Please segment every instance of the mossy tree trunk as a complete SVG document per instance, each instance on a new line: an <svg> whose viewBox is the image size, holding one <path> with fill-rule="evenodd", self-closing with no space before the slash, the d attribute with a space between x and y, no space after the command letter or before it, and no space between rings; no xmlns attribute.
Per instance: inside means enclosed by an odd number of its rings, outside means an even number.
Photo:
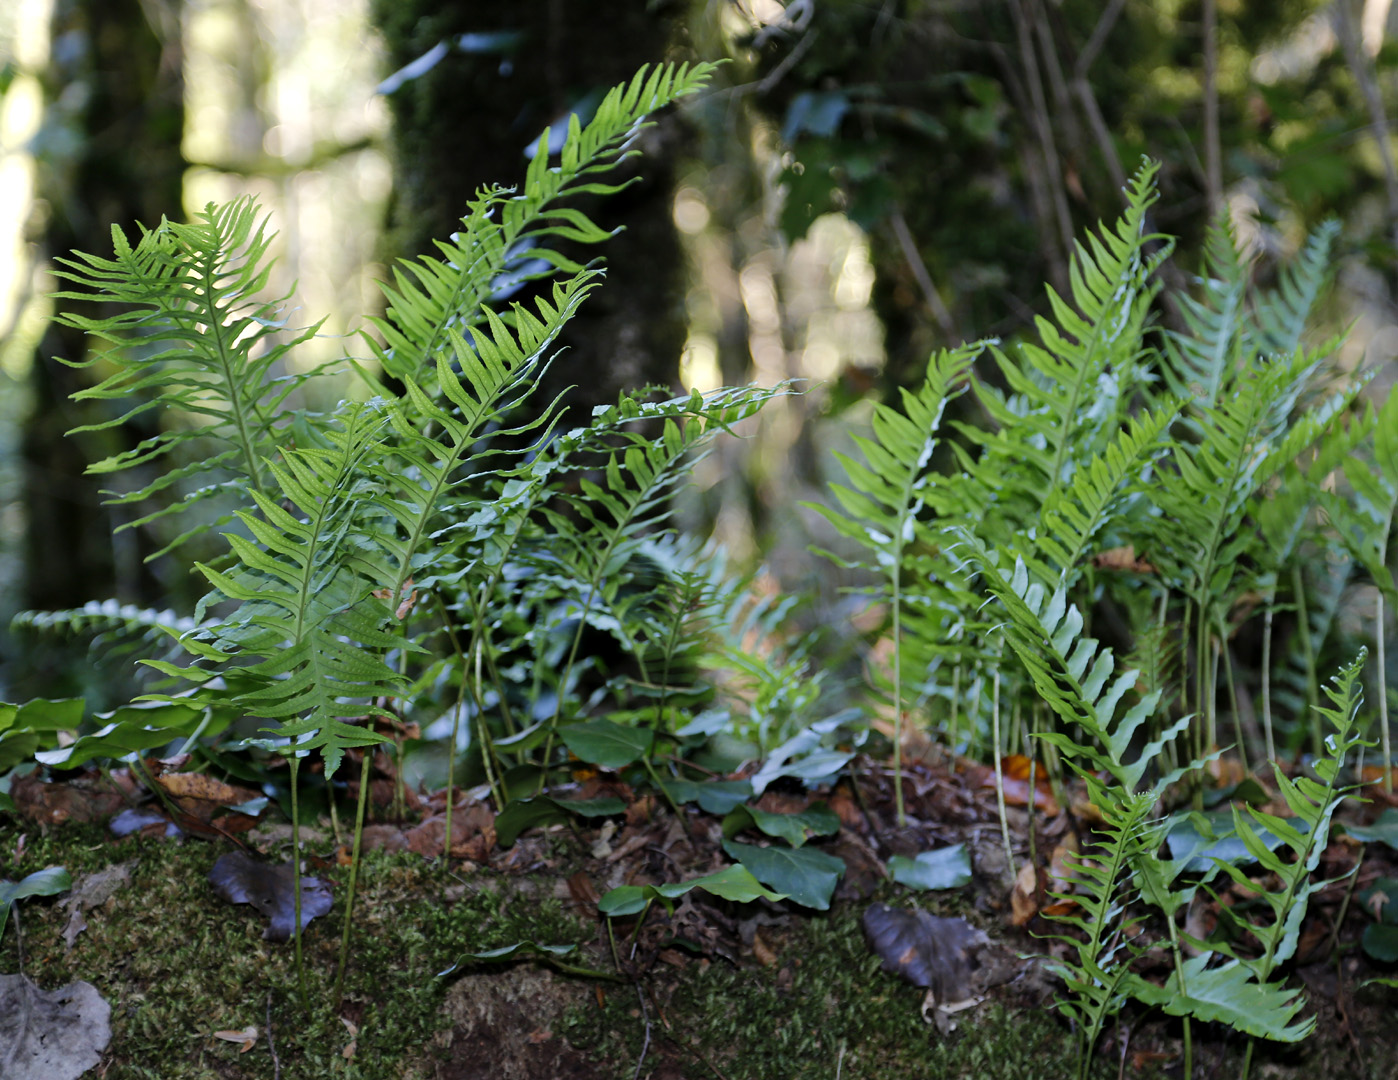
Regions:
<svg viewBox="0 0 1398 1080"><path fill-rule="evenodd" d="M374 0L372 18L387 44L389 71L400 69L446 41L451 49L429 72L405 82L388 96L395 122L395 193L390 225L390 257L432 253L431 240L454 232L470 198L481 185L522 183L526 162L525 149L547 125L565 122L569 110L592 94L629 79L643 65L669 59L672 20L633 0L599 0L595 3L531 2L513 5L485 5L465 0ZM621 390L646 384L675 385L684 335L682 254L671 216L674 163L686 135L677 117L669 115L645 136L642 158L627 165L625 175L640 178L622 194L583 208L604 228L625 228L602 248L570 253L584 261L602 252L607 259L607 281L567 328L561 354L544 386L545 399L571 385L569 424L583 421L586 407L614 400Z"/></svg>
<svg viewBox="0 0 1398 1080"><path fill-rule="evenodd" d="M66 256L75 249L110 255L112 223L133 235L136 222L157 223L163 215L180 217L183 162L181 148L184 120L182 54L178 4L149 5L137 0L58 0L52 18L52 58L45 77L46 114L38 161L39 185L47 217L40 242L42 259ZM103 483L83 473L90 462L132 446L150 432L131 426L70 438L64 432L129 409L131 402L75 405L68 396L93 381L91 372L70 368L53 359L82 360L90 347L82 332L53 323L43 337L30 374L31 411L22 434L25 512L27 517L23 603L32 608L61 609L113 596L128 602L154 603L163 592L141 560L152 547L133 529L113 540L113 527L121 521L112 508L101 506ZM62 309L94 314L92 307L61 300Z"/></svg>

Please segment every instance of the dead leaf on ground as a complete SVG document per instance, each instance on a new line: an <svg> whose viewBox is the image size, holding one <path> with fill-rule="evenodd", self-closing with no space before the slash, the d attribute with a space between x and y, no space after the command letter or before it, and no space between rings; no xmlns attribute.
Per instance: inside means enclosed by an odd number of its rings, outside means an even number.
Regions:
<svg viewBox="0 0 1398 1080"><path fill-rule="evenodd" d="M1119 547L1105 550L1098 553L1093 557L1093 562L1096 567L1102 569L1150 574L1156 572L1156 568L1143 558L1138 558L1133 545Z"/></svg>
<svg viewBox="0 0 1398 1080"><path fill-rule="evenodd" d="M217 896L232 904L249 903L271 921L263 936L267 940L284 943L292 936L295 926L295 894L293 870L290 863L275 866L259 862L242 851L234 851L220 857L207 876ZM312 919L330 912L332 903L330 886L317 877L301 876L301 924L303 931Z"/></svg>
<svg viewBox="0 0 1398 1080"><path fill-rule="evenodd" d="M1038 870L1031 861L1026 861L1017 873L1011 893L1011 924L1017 927L1023 927L1039 913Z"/></svg>
<svg viewBox="0 0 1398 1080"><path fill-rule="evenodd" d="M33 776L15 778L11 784L10 794L19 813L33 821L53 825L68 821L93 822L108 819L126 804L123 795L91 780L81 779L58 783L47 783Z"/></svg>
<svg viewBox="0 0 1398 1080"><path fill-rule="evenodd" d="M4 1063L4 1080L73 1080L97 1065L112 1036L109 1024L110 1006L91 983L76 982L52 991L41 990L23 974L0 975L0 1063Z"/></svg>
<svg viewBox="0 0 1398 1080"><path fill-rule="evenodd" d="M259 1037L259 1030L256 1026L250 1025L239 1031L229 1030L213 1032L213 1037L219 1039L240 1044L239 1053L244 1054L254 1048Z"/></svg>
<svg viewBox="0 0 1398 1080"><path fill-rule="evenodd" d="M178 809L194 823L209 826L214 818L230 808L261 798L260 793L247 788L229 784L202 773L177 773L167 772L154 778ZM252 828L257 823L257 816L239 813L223 814L219 822L219 829L231 832L241 832Z"/></svg>
<svg viewBox="0 0 1398 1080"><path fill-rule="evenodd" d="M1001 759L1002 780L1006 804L1012 806L1027 806L1030 798L1029 783L1030 759L1022 755L1010 755ZM1053 794L1047 771L1041 763L1034 767L1035 778L1034 803L1035 809L1051 817L1060 814L1060 807ZM967 770L969 779L978 786L994 788L996 784L995 772L992 766L972 765Z"/></svg>
<svg viewBox="0 0 1398 1080"><path fill-rule="evenodd" d="M130 871L136 864L135 859L103 870L79 876L73 883L69 895L60 902L60 906L69 910L69 920L62 934L67 948L71 949L76 939L87 927L84 912L103 905L118 891L130 883Z"/></svg>
<svg viewBox="0 0 1398 1080"><path fill-rule="evenodd" d="M972 984L973 973L980 965L976 954L990 942L988 936L962 919L937 917L919 909L897 909L874 903L864 912L863 925L873 951L882 958L884 970L898 974L914 985L931 989L940 1005L960 1002L977 996L978 988Z"/></svg>
<svg viewBox="0 0 1398 1080"><path fill-rule="evenodd" d="M480 863L487 862L496 843L495 816L487 804L475 804L470 807L454 807L452 817L451 856ZM432 817L406 832L405 837L408 849L424 857L436 857L442 855L446 837L446 814L439 814Z"/></svg>
<svg viewBox="0 0 1398 1080"><path fill-rule="evenodd" d="M150 807L124 809L112 817L108 826L112 834L120 838L136 833L152 838L158 836L175 837L181 835L181 829L163 813Z"/></svg>

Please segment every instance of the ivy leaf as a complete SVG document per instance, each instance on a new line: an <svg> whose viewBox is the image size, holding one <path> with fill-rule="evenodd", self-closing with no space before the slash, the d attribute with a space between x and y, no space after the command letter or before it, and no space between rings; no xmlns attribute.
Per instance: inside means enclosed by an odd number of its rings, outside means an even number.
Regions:
<svg viewBox="0 0 1398 1080"><path fill-rule="evenodd" d="M626 727L604 719L569 724L560 730L560 736L571 752L584 762L613 770L619 769L649 754L653 743L653 732L648 728Z"/></svg>
<svg viewBox="0 0 1398 1080"><path fill-rule="evenodd" d="M940 849L920 853L912 859L902 856L894 856L887 861L888 869L894 880L910 888L918 890L932 890L958 888L970 882L972 876L969 855L964 844L956 844Z"/></svg>
<svg viewBox="0 0 1398 1080"><path fill-rule="evenodd" d="M621 799L612 797L581 800L565 800L544 796L513 800L495 819L497 841L503 847L510 847L522 832L531 827L567 821L574 814L588 818L609 816L624 813L627 806Z"/></svg>
<svg viewBox="0 0 1398 1080"><path fill-rule="evenodd" d="M639 886L622 886L612 889L598 901L599 910L605 915L619 917L638 913L657 898L669 908L673 900L696 888L702 889L718 897L745 904L761 897L774 901L785 899L785 895L765 888L750 871L742 866L731 866L719 871L681 883Z"/></svg>
<svg viewBox="0 0 1398 1080"><path fill-rule="evenodd" d="M1377 841L1385 843L1394 850L1398 850L1398 808L1389 807L1383 811L1375 821L1369 826L1354 825L1346 823L1342 826L1350 836L1367 843Z"/></svg>
<svg viewBox="0 0 1398 1080"><path fill-rule="evenodd" d="M723 821L723 834L730 839L747 827L755 827L768 836L784 840L794 848L800 848L810 837L831 835L837 832L840 826L839 818L822 801L799 813L773 813L750 806L735 807Z"/></svg>
<svg viewBox="0 0 1398 1080"><path fill-rule="evenodd" d="M746 780L700 782L678 779L662 780L661 785L665 792L677 803L696 802L706 812L719 815L727 814L742 804L754 794L752 784Z"/></svg>
<svg viewBox="0 0 1398 1080"><path fill-rule="evenodd" d="M8 923L10 908L16 900L34 896L49 896L59 894L71 888L71 878L67 870L61 867L50 867L30 874L16 883L0 879L0 937L3 937L4 928Z"/></svg>
<svg viewBox="0 0 1398 1080"><path fill-rule="evenodd" d="M509 962L524 955L538 955L547 960L562 958L577 950L577 945L552 945L542 944L531 941L524 941L489 950L468 953L456 963L436 974L439 979L453 973L469 961L485 963L502 963Z"/></svg>
<svg viewBox="0 0 1398 1080"><path fill-rule="evenodd" d="M847 869L842 859L809 848L795 849L782 846L759 847L727 839L722 844L724 852L748 869L757 880L786 895L798 904L818 910L828 910L831 897L840 877Z"/></svg>

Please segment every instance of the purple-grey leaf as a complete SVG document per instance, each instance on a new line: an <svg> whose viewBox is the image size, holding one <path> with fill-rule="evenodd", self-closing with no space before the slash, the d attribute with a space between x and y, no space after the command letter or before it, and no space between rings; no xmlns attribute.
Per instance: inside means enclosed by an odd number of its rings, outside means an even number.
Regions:
<svg viewBox="0 0 1398 1080"><path fill-rule="evenodd" d="M290 863L274 866L260 862L240 850L220 856L208 876L216 895L232 904L248 903L271 920L263 938L284 943L292 936L295 926L295 896L293 870ZM332 906L331 888L327 883L315 877L303 876L301 880L301 926L303 930L313 918L328 913Z"/></svg>

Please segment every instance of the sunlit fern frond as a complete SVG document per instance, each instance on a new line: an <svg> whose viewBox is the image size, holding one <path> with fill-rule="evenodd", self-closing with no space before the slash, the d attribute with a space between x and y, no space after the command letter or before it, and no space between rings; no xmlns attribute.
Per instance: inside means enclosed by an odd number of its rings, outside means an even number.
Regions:
<svg viewBox="0 0 1398 1080"><path fill-rule="evenodd" d="M1252 263L1240 253L1230 218L1222 213L1210 226L1206 234L1201 296L1197 298L1181 292L1177 297L1186 332L1171 332L1166 339L1169 362L1162 369L1171 392L1183 399L1192 399L1205 407L1213 404L1242 364L1245 353L1256 349L1248 340L1249 321L1247 305Z"/></svg>
<svg viewBox="0 0 1398 1080"><path fill-rule="evenodd" d="M605 184L598 179L630 155L628 149L652 112L700 90L715 66L704 63L644 67L630 82L610 90L585 128L571 116L567 136L553 166L548 131L539 140L521 189L485 188L469 205L460 230L448 241L437 241L441 256L399 261L392 284L381 285L387 302L384 317L371 319L383 342L368 339L376 357L392 377L416 380L430 392L435 383L437 358L452 353L452 331L471 341L471 329L486 320L485 309L503 274L511 272L535 279L559 271L572 275L584 268L557 250L559 240L595 244L610 237L580 210L557 205L558 200L574 195L612 194L626 185Z"/></svg>
<svg viewBox="0 0 1398 1080"><path fill-rule="evenodd" d="M134 448L90 465L87 472L105 475L168 459L171 466L140 490L114 495L113 503L142 503L159 498L162 506L119 527L135 528L167 515L180 515L214 497L228 495L243 504L249 494L267 494L267 460L275 456L279 410L288 395L308 376L275 376L286 353L314 335L319 325L291 331L282 298L262 298L272 264L267 251L273 238L255 200L248 196L222 206L208 205L194 224L163 221L154 229L143 228L134 248L120 228L113 226L113 259L82 253L58 260L56 275L87 290L57 292L56 298L119 304L119 313L98 319L67 311L56 318L112 346L90 361L65 361L82 367L101 361L115 369L97 385L76 392L75 399L117 402L117 415L69 433L118 427L151 408L188 414L194 422L172 423ZM225 518L191 527L150 559L229 520ZM197 440L214 446L191 455L173 453ZM181 498L169 497L192 486Z"/></svg>
<svg viewBox="0 0 1398 1080"><path fill-rule="evenodd" d="M1128 209L1114 226L1103 226L1076 246L1070 266L1070 299L1047 290L1053 317L1036 319L1041 344L1023 343L1013 357L995 349L998 366L1009 388L1008 397L983 382L976 383L977 396L997 427L989 434L969 425L957 425L966 437L986 448L975 470L982 482L1003 490L995 500L997 517L1037 516L1038 508L1054 488L1069 481L1081 461L1102 452L1126 415L1140 377L1143 334L1157 287L1150 279L1169 249L1146 253L1145 219L1155 198L1154 179L1158 167L1148 162L1138 171L1126 193ZM1029 523L1010 520L1006 532Z"/></svg>
<svg viewBox="0 0 1398 1080"><path fill-rule="evenodd" d="M373 593L384 571L371 572L388 557L363 540L358 519L373 500L375 483L365 471L365 462L382 454L388 404L342 405L341 427L325 429L329 447L286 449L280 463L268 462L269 480L277 486L277 498L252 494L259 513L238 513L250 535L228 534L237 564L225 571L198 564L215 590L200 608L231 601L239 606L213 626L178 635L182 645L198 659L190 666L147 660L161 672L201 684L195 703L236 706L247 714L278 722L271 735L296 740L301 750L321 749L330 775L347 749L380 741L372 730L347 723L383 711L380 702L400 690L402 678L383 661L386 650L408 646L389 629L394 619L387 605Z"/></svg>

